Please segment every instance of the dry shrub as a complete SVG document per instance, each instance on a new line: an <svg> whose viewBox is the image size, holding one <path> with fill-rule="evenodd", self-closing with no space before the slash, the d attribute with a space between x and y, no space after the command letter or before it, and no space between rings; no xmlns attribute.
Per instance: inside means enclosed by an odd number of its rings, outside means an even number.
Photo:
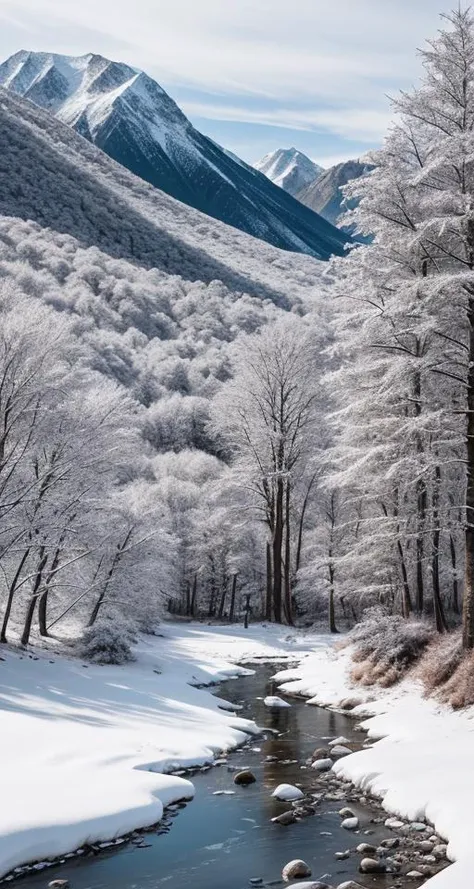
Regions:
<svg viewBox="0 0 474 889"><path fill-rule="evenodd" d="M460 709L474 704L474 653L470 652L465 654L456 670L444 685L440 688L439 697L445 702L449 703L455 709Z"/></svg>
<svg viewBox="0 0 474 889"><path fill-rule="evenodd" d="M413 665L417 663L434 636L434 630L422 620L407 620L399 616L390 615L383 608L377 607L368 610L363 621L351 632L349 639L354 647L353 660L356 665L352 672L352 679L364 685L378 684L388 688L398 682Z"/></svg>
<svg viewBox="0 0 474 889"><path fill-rule="evenodd" d="M459 631L445 636L437 636L427 648L420 662L418 674L428 694L436 691L451 679L463 659L463 653L461 637Z"/></svg>

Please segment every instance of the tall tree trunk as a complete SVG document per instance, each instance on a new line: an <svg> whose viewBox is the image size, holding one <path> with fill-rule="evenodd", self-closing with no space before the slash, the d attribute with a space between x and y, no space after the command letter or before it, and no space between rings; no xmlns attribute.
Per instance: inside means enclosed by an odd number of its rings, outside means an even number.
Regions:
<svg viewBox="0 0 474 889"><path fill-rule="evenodd" d="M423 613L424 605L424 535L426 520L427 494L425 479L419 478L416 486L417 502L416 552L416 588L415 609L419 616ZM414 384L413 389L415 409L415 416L419 417L421 413L421 376L419 370L414 373ZM423 444L420 433L416 432L416 449L419 458L423 452ZM420 352L420 344L417 340L416 352Z"/></svg>
<svg viewBox="0 0 474 889"><path fill-rule="evenodd" d="M328 610L329 626L330 633L338 633L335 619L334 582L335 578L334 557L334 535L336 519L335 508L335 496L333 492L331 496L329 513L330 519L329 544L328 551L329 594L329 606Z"/></svg>
<svg viewBox="0 0 474 889"><path fill-rule="evenodd" d="M58 567L60 558L61 550L60 546L58 546L55 552L51 566L51 569L48 574L45 583L43 591L39 599L38 608L38 622L40 635L44 636L48 636L47 621L47 608L50 585L55 572Z"/></svg>
<svg viewBox="0 0 474 889"><path fill-rule="evenodd" d="M284 508L284 487L283 480L280 476L277 481L275 503L275 525L273 537L273 610L275 622L281 625L282 621L282 556L283 534Z"/></svg>
<svg viewBox="0 0 474 889"><path fill-rule="evenodd" d="M441 478L440 468L436 465L432 499L433 527L432 556L433 594L434 611L437 630L440 634L448 630L440 591L439 560L440 527L439 514L439 490Z"/></svg>
<svg viewBox="0 0 474 889"><path fill-rule="evenodd" d="M224 615L224 611L227 592L228 578L227 575L223 580L222 590L221 595L218 612L218 618L222 620Z"/></svg>
<svg viewBox="0 0 474 889"><path fill-rule="evenodd" d="M193 584L191 600L191 615L194 619L196 615L196 610L197 588L197 573L194 574Z"/></svg>
<svg viewBox="0 0 474 889"><path fill-rule="evenodd" d="M185 606L186 612L186 616L190 616L191 612L191 596L190 583L189 579L186 583L186 602Z"/></svg>
<svg viewBox="0 0 474 889"><path fill-rule="evenodd" d="M297 576L301 563L301 555L305 516L312 488L318 474L315 473L310 480L303 502L298 525L298 534L295 565L295 573Z"/></svg>
<svg viewBox="0 0 474 889"><path fill-rule="evenodd" d="M409 617L413 610L408 577L403 547L400 538L400 528L398 518L398 490L394 491L394 501L393 514L396 521L396 545L399 558L400 568L402 579L402 587L401 608L402 614L405 618ZM381 505L385 516L388 518L388 510L383 502Z"/></svg>
<svg viewBox="0 0 474 889"><path fill-rule="evenodd" d="M0 642L5 644L8 640L6 635L16 589L20 578L21 573L28 558L30 551L30 546L24 552L9 588L7 601L0 634Z"/></svg>
<svg viewBox="0 0 474 889"><path fill-rule="evenodd" d="M450 532L450 551L452 570L453 577L452 586L452 595L451 606L454 613L458 615L460 613L459 596L459 585L457 575L457 561L456 548L453 534Z"/></svg>
<svg viewBox="0 0 474 889"><path fill-rule="evenodd" d="M286 486L285 509L285 550L284 573L285 607L285 614L288 625L292 626L293 622L291 588L291 537L290 514L291 486L288 478Z"/></svg>
<svg viewBox="0 0 474 889"><path fill-rule="evenodd" d="M474 649L474 296L468 295L468 308L467 315L469 335L469 363L466 398L467 420L466 461L466 506L465 529L465 573L463 597L463 647L468 650Z"/></svg>
<svg viewBox="0 0 474 889"><path fill-rule="evenodd" d="M237 579L238 576L236 572L233 576L232 581L231 595L229 615L229 620L230 624L234 620L235 604L236 593Z"/></svg>
<svg viewBox="0 0 474 889"><path fill-rule="evenodd" d="M266 584L265 607L265 621L271 621L272 617L273 580L272 575L272 556L271 545L269 541L267 541L266 546Z"/></svg>
<svg viewBox="0 0 474 889"><path fill-rule="evenodd" d="M25 646L28 644L31 632L32 623L44 571L48 557L46 547L42 545L39 551L39 556L37 572L35 578L32 594L28 604L21 640L21 644Z"/></svg>

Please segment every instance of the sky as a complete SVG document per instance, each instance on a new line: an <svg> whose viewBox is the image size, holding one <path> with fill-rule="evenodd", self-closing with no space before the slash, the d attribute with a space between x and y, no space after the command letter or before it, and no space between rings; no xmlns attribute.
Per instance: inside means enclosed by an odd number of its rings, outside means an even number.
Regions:
<svg viewBox="0 0 474 889"><path fill-rule="evenodd" d="M357 157L380 144L391 117L389 97L417 82L422 67L417 51L428 37L435 35L440 22L439 13L449 11L443 0L0 0L0 60L22 48L77 55L94 52L142 69L155 78L178 103L197 128L250 163L279 147L296 147L326 167L345 159Z"/></svg>

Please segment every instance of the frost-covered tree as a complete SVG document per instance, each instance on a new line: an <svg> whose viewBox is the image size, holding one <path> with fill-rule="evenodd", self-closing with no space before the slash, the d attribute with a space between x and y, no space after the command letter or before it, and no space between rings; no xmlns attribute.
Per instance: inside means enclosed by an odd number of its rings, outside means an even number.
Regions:
<svg viewBox="0 0 474 889"><path fill-rule="evenodd" d="M295 493L305 476L308 460L317 440L320 402L320 387L317 366L318 339L313 328L301 320L291 316L265 329L261 334L244 340L235 351L233 379L220 391L213 404L215 427L234 456L234 471L237 484L246 495L245 509L251 509L267 527L266 563L267 567L266 618L292 623L293 617L293 547L295 508Z"/></svg>

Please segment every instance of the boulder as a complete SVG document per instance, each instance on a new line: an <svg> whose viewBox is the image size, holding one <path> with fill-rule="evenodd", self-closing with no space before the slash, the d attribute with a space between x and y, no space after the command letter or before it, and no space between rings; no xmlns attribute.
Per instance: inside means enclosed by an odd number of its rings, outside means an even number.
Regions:
<svg viewBox="0 0 474 889"><path fill-rule="evenodd" d="M377 848L373 845L366 843L360 843L356 848L356 852L360 854L367 855L373 855L377 852Z"/></svg>
<svg viewBox="0 0 474 889"><path fill-rule="evenodd" d="M329 758L323 759L318 759L312 762L312 768L316 771L325 772L330 771L333 765L333 760Z"/></svg>
<svg viewBox="0 0 474 889"><path fill-rule="evenodd" d="M356 816L344 819L341 823L341 827L347 830L351 831L356 830L359 826L359 820Z"/></svg>
<svg viewBox="0 0 474 889"><path fill-rule="evenodd" d="M293 785L287 784L280 784L273 792L271 796L282 801L288 801L299 800L304 798L304 793L298 788Z"/></svg>
<svg viewBox="0 0 474 889"><path fill-rule="evenodd" d="M234 784L241 786L246 786L252 784L256 782L256 777L249 769L245 769L236 773L233 778Z"/></svg>
<svg viewBox="0 0 474 889"><path fill-rule="evenodd" d="M282 877L286 882L301 877L307 877L311 876L311 870L308 864L302 860L296 859L287 863L282 870Z"/></svg>
<svg viewBox="0 0 474 889"><path fill-rule="evenodd" d="M331 756L339 757L343 757L348 755L354 752L349 748L345 746L341 745L336 745L331 748Z"/></svg>
<svg viewBox="0 0 474 889"><path fill-rule="evenodd" d="M328 746L331 747L338 745L347 745L351 743L347 738L343 736L340 736L328 742Z"/></svg>
<svg viewBox="0 0 474 889"><path fill-rule="evenodd" d="M380 874L386 872L386 868L385 863L377 859L369 858L363 858L359 865L359 871L364 874Z"/></svg>

